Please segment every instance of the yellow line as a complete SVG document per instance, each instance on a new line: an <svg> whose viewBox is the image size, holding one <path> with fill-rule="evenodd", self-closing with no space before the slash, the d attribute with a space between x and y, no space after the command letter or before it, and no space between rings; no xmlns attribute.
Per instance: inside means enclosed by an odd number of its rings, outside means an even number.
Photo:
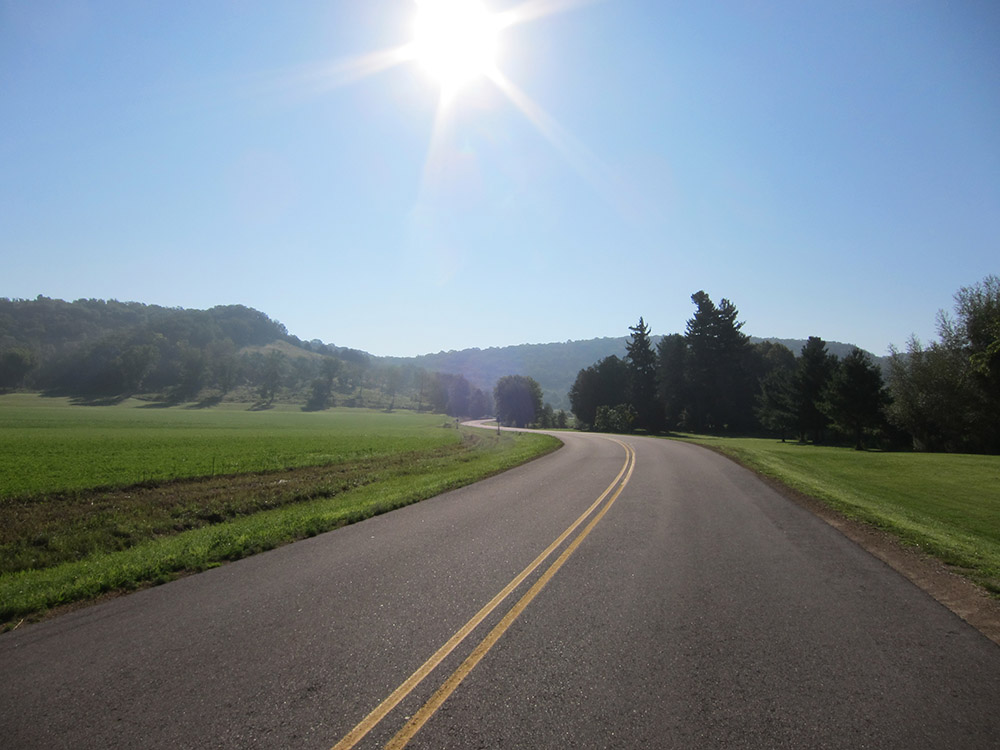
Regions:
<svg viewBox="0 0 1000 750"><path fill-rule="evenodd" d="M488 616L533 572L537 569L608 496L626 473L631 474L630 465L633 455L630 448L616 440L626 451L626 462L613 481L590 507L489 602L460 629L406 680L334 746L331 750L350 750L383 719L421 682Z"/></svg>
<svg viewBox="0 0 1000 750"><path fill-rule="evenodd" d="M538 580L493 629L400 731L385 745L385 750L401 750L433 715L504 634L537 595L548 583L610 509L627 484L634 468L634 450L620 443L627 450L627 463L632 462L624 479L608 502Z"/></svg>

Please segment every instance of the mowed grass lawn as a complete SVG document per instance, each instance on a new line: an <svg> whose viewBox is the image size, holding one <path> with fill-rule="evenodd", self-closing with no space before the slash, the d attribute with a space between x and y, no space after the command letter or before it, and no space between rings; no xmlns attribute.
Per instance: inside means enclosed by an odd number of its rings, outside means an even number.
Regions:
<svg viewBox="0 0 1000 750"><path fill-rule="evenodd" d="M808 445L764 439L740 439L687 436L689 440L720 450L747 466L798 491L821 500L844 515L888 531L907 544L919 546L995 594L1000 596L1000 456L861 451L846 448Z"/></svg>
<svg viewBox="0 0 1000 750"><path fill-rule="evenodd" d="M558 447L559 442L547 436L458 429L453 420L439 415L342 409L308 413L291 406L254 412L245 405L227 404L208 409L150 408L138 401L111 406L76 406L67 401L25 394L0 395L0 625L9 627L58 605L89 599L110 591L132 589L210 567L412 503L505 470Z"/></svg>

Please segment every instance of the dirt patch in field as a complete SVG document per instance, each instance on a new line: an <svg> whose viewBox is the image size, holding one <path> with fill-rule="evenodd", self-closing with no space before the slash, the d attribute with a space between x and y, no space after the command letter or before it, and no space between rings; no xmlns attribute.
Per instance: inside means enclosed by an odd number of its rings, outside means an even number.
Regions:
<svg viewBox="0 0 1000 750"><path fill-rule="evenodd" d="M195 478L0 501L0 574L43 568L101 553L122 550L160 536L165 536L320 497L330 497L384 479L387 474L413 470L427 462L468 452L463 444L430 450L364 458L329 465L293 468L272 472Z"/></svg>

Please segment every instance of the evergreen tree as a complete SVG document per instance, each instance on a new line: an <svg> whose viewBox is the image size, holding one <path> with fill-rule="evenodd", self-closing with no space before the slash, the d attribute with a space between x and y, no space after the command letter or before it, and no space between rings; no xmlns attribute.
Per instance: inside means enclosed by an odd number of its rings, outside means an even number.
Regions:
<svg viewBox="0 0 1000 750"><path fill-rule="evenodd" d="M789 434L793 433L797 424L797 414L794 395L793 378L796 371L796 360L794 354L784 345L765 341L755 346L763 368L755 413L762 427L769 431L778 433L783 443Z"/></svg>
<svg viewBox="0 0 1000 750"><path fill-rule="evenodd" d="M745 323L738 320L738 310L732 302L723 297L718 306L717 336L720 364L718 379L720 410L722 425L730 431L745 432L755 428L756 422L753 412L754 399L758 386L761 368L756 351L750 343L749 337L741 331Z"/></svg>
<svg viewBox="0 0 1000 750"><path fill-rule="evenodd" d="M687 347L686 388L688 397L687 410L687 426L698 433L716 422L713 415L714 397L716 392L715 379L718 365L714 341L717 315L716 307L707 293L700 291L690 297L697 307L693 317L687 321L685 332Z"/></svg>
<svg viewBox="0 0 1000 750"><path fill-rule="evenodd" d="M820 407L825 396L827 386L837 361L835 356L828 354L825 341L818 337L809 337L802 350L793 382L794 402L800 441L805 442L811 433L814 442L822 442L825 429L829 423L829 419Z"/></svg>
<svg viewBox="0 0 1000 750"><path fill-rule="evenodd" d="M657 396L657 383L656 379L657 361L650 337L650 330L641 316L638 325L629 327L632 336L626 345L626 360L628 367L628 401L635 414L635 426L650 432L659 431L662 427L662 413Z"/></svg>
<svg viewBox="0 0 1000 750"><path fill-rule="evenodd" d="M657 381L658 393L666 429L677 429L683 425L688 395L686 385L687 345L684 337L679 334L671 334L661 338L657 346Z"/></svg>
<svg viewBox="0 0 1000 750"><path fill-rule="evenodd" d="M880 369L871 360L867 354L856 348L836 366L828 385L826 398L820 407L838 428L851 435L857 450L863 450L865 433L878 427L884 420L883 409L888 400Z"/></svg>
<svg viewBox="0 0 1000 750"><path fill-rule="evenodd" d="M754 426L753 407L757 383L749 337L741 331L743 323L738 320L738 309L727 299L723 299L717 307L703 290L690 297L698 309L687 323L685 337L687 345L688 426L696 430L745 430Z"/></svg>

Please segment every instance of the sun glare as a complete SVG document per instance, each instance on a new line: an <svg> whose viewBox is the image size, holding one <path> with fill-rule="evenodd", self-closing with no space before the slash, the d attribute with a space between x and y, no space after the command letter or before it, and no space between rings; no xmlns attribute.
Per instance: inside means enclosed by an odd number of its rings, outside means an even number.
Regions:
<svg viewBox="0 0 1000 750"><path fill-rule="evenodd" d="M413 56L430 75L436 79L445 91L452 92L470 81L488 74L494 69L499 27L496 16L492 14L477 0L416 0L417 9L414 24Z"/></svg>

